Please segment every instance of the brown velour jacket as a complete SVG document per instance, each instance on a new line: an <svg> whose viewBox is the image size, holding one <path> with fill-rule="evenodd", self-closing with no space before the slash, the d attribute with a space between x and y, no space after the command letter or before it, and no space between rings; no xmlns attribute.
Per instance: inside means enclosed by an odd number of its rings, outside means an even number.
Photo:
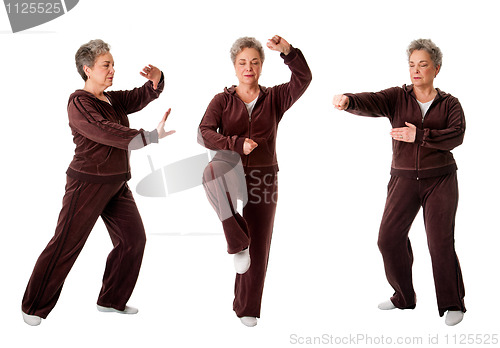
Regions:
<svg viewBox="0 0 500 348"><path fill-rule="evenodd" d="M435 97L424 118L413 91L413 85L389 88L375 93L345 93L349 98L349 104L346 111L356 115L375 117L387 117L390 121L393 128L406 127L405 121L417 126L415 143L410 143L392 140L393 154L391 169L391 175L417 179L444 175L456 171L457 167L451 150L460 145L463 141L466 123L463 110L457 98L438 89Z"/></svg>
<svg viewBox="0 0 500 348"><path fill-rule="evenodd" d="M283 84L268 88L260 86L260 93L252 113L251 118L243 101L238 97L235 87L225 88L223 92L216 95L209 104L200 124L198 142L207 148L213 150L229 150L238 153L241 157L243 166L248 169L255 168L270 171L278 171L278 165L276 151L276 141L278 124L287 110L295 103L308 87L312 78L311 72L303 55L299 49L293 47L288 55L280 55L292 73L290 81ZM243 154L243 144L246 138L254 140L258 145L248 156ZM222 151L220 157L224 156Z"/></svg>
<svg viewBox="0 0 500 348"><path fill-rule="evenodd" d="M164 87L163 73L161 79L155 91L152 81L148 81L141 87L126 91L116 91L104 92L105 96L110 100L111 104L99 99L92 94L83 90L78 90L71 94L68 104L68 111L69 123L76 145L74 157L67 171L67 175L79 180L96 183L108 183L130 180L129 151L143 147L149 144L158 142L157 129L151 132L129 128L129 121L127 115L141 110L148 104L159 96Z"/></svg>

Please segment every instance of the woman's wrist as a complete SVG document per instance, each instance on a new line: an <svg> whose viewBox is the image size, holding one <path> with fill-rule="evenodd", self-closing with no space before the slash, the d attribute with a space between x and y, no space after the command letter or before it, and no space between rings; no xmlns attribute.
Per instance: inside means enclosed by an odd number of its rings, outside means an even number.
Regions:
<svg viewBox="0 0 500 348"><path fill-rule="evenodd" d="M288 55L290 53L291 49L291 45L287 46L289 47L284 47L282 52L281 53L285 54L283 55Z"/></svg>

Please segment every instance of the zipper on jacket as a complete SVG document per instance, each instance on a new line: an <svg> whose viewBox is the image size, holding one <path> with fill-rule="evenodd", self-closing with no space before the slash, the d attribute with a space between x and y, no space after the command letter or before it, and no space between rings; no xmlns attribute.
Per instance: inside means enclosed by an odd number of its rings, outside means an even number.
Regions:
<svg viewBox="0 0 500 348"><path fill-rule="evenodd" d="M251 139L251 123L252 119L251 115L248 111L247 109L247 111L249 115L249 123L248 138ZM249 161L249 157L251 153L250 152L247 156L246 161L246 165L248 168ZM245 108L246 110L246 106L245 104Z"/></svg>
<svg viewBox="0 0 500 348"><path fill-rule="evenodd" d="M247 109L248 117L249 126L248 133L248 139L251 139L251 126L252 118L251 114L248 110L246 106L246 103L238 97L238 99L242 102L245 109L246 111ZM246 156L246 165L248 168L249 161L249 157L251 153L247 155ZM257 101L254 106L254 110L259 100L258 98Z"/></svg>
<svg viewBox="0 0 500 348"><path fill-rule="evenodd" d="M416 160L416 168L417 182L420 178L419 177L419 160L420 146L421 148L420 144L417 145ZM422 117L422 121L421 124L423 130L423 126L424 120Z"/></svg>
<svg viewBox="0 0 500 348"><path fill-rule="evenodd" d="M420 149L421 145L417 145L416 164L416 168L417 180L419 180L419 157ZM434 99L424 115L422 116L421 121L421 127L420 129L424 130L424 121L432 107L433 107L435 103L433 102L435 101ZM415 99L416 101L416 98ZM418 105L418 102L417 103Z"/></svg>
<svg viewBox="0 0 500 348"><path fill-rule="evenodd" d="M238 97L237 97L243 104L244 107L248 114L249 129L248 130L248 139L251 139L251 132L252 116L250 112L248 112L248 110L244 101ZM254 106L253 110L255 110L258 104L261 100L260 96L260 92L257 98L257 100ZM250 154L246 155L246 165L248 168L249 161Z"/></svg>
<svg viewBox="0 0 500 348"><path fill-rule="evenodd" d="M420 149L421 145L417 145L416 162L416 172L417 178L415 179L419 180L419 157ZM424 122L425 118L428 114L431 108L433 107L435 99L434 99L424 115L422 115L421 122L421 127L420 129L424 130ZM417 104L420 110L420 107L417 100L414 96L412 96Z"/></svg>

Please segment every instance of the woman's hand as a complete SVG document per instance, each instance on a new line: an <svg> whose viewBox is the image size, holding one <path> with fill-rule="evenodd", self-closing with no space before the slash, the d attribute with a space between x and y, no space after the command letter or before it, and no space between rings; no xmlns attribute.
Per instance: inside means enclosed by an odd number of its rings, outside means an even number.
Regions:
<svg viewBox="0 0 500 348"><path fill-rule="evenodd" d="M343 95L335 95L333 99L333 104L336 109L341 110L346 110L348 107L349 103L349 99L347 96Z"/></svg>
<svg viewBox="0 0 500 348"><path fill-rule="evenodd" d="M246 138L244 143L243 146L243 153L246 155L248 155L259 145L251 139L247 138Z"/></svg>
<svg viewBox="0 0 500 348"><path fill-rule="evenodd" d="M277 35L276 34L273 38L269 39L267 43L267 47L272 50L281 52L285 55L289 54L291 49L291 45L284 39L281 37Z"/></svg>
<svg viewBox="0 0 500 348"><path fill-rule="evenodd" d="M160 70L156 67L150 64L148 66L144 67L140 74L142 76L153 82L153 87L156 91L159 82L161 78L161 70Z"/></svg>
<svg viewBox="0 0 500 348"><path fill-rule="evenodd" d="M158 125L157 128L158 134L158 138L160 139L164 138L169 135L173 134L177 131L173 130L166 132L164 128L165 124L166 121L171 111L171 109L169 108Z"/></svg>
<svg viewBox="0 0 500 348"><path fill-rule="evenodd" d="M410 123L406 122L405 123L407 127L396 128L392 129L390 134L391 136L394 140L406 142L411 143L415 142L416 134L416 126Z"/></svg>

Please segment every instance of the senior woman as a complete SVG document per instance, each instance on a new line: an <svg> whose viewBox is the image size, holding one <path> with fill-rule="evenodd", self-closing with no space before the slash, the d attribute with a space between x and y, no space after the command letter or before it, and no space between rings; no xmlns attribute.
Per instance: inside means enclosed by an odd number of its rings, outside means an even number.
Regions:
<svg viewBox="0 0 500 348"><path fill-rule="evenodd" d="M115 72L113 59L108 44L100 40L92 40L79 48L75 56L77 70L85 82L84 88L71 94L68 104L69 123L76 146L74 157L68 168L66 190L55 234L39 257L27 286L22 302L23 320L30 325L38 325L51 311L57 302L66 277L79 254L97 219L100 215L108 230L114 247L108 257L97 305L98 311L134 314L139 310L126 305L134 289L141 265L146 239L143 224L127 182L130 178L129 154L131 149L137 149L158 141L173 132L165 132L164 125L171 110L167 111L156 129L151 132L129 128L128 114L139 111L159 96L164 87L164 77L159 69L151 65L146 66L140 74L148 80L142 87L127 91L104 91L112 85Z"/></svg>
<svg viewBox="0 0 500 348"><path fill-rule="evenodd" d="M255 38L245 37L236 40L231 49L231 57L239 83L216 95L210 103L199 126L199 142L209 149L219 151L205 170L203 180L208 199L216 211L222 223L228 246L228 252L235 255L234 259L236 271L234 310L245 326L255 326L260 315L261 301L269 253L277 200L277 180L278 164L276 154L276 140L278 124L282 120L283 115L306 90L312 78L310 70L304 57L299 49L292 47L285 39L275 36L266 43L269 49L280 52L284 62L291 69L291 78L289 82L269 88L258 85L264 59L264 52L261 44ZM243 217L237 212L236 199L244 197Z"/></svg>
<svg viewBox="0 0 500 348"><path fill-rule="evenodd" d="M380 309L413 309L417 303L412 281L412 270L413 254L408 236L410 227L420 208L423 208L424 221L432 264L439 315L446 313L446 325L456 325L461 321L466 310L464 303L464 286L460 267L454 245L454 227L458 200L457 167L451 150L462 143L465 130L465 122L463 110L457 98L434 87L434 80L442 66L442 51L429 39L420 39L412 41L407 50L410 76L412 84L386 89L376 93L363 93L338 95L333 98L333 105L340 110L345 110L356 115L389 118L392 125L393 157L387 199L379 232L378 245L383 258L387 278L395 293L389 300L378 305Z"/></svg>

